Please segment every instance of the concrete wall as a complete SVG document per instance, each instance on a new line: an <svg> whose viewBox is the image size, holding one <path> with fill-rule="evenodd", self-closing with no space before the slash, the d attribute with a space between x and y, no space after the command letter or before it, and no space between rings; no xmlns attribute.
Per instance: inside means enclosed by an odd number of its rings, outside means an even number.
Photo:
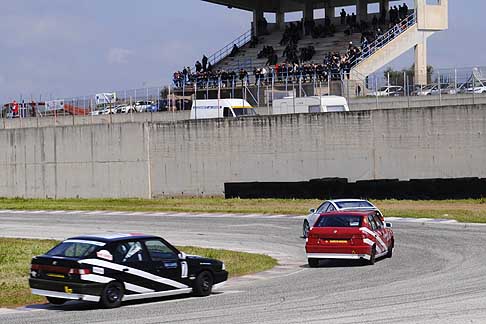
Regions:
<svg viewBox="0 0 486 324"><path fill-rule="evenodd" d="M91 198L104 197L149 197L149 180L148 148L146 140L147 124L140 123L92 125L34 128L0 130L0 196L9 197L38 197L42 198L87 197Z"/></svg>
<svg viewBox="0 0 486 324"><path fill-rule="evenodd" d="M351 111L367 110L390 109L413 108L417 108L436 107L441 106L445 107L450 106L455 106L476 105L480 108L486 108L486 94L460 94L458 95L444 95L440 97L438 95L430 96L389 97L381 97L351 98L349 101L349 106Z"/></svg>
<svg viewBox="0 0 486 324"><path fill-rule="evenodd" d="M459 107L392 109L343 113L266 116L228 120L185 121L144 123L140 122L0 130L0 196L41 197L143 197L194 195L223 195L225 182L249 182L253 181L276 182L306 181L314 178L341 177L351 180L479 177L486 178L486 109L470 106Z"/></svg>
<svg viewBox="0 0 486 324"><path fill-rule="evenodd" d="M151 130L152 187L154 196L191 194L196 195L222 194L224 182L279 181L289 182L310 180L314 178L341 177L351 181L373 179L451 178L460 177L486 177L486 110L472 107L364 111L348 113L289 115L231 120L192 122L179 122L175 124L156 124Z"/></svg>

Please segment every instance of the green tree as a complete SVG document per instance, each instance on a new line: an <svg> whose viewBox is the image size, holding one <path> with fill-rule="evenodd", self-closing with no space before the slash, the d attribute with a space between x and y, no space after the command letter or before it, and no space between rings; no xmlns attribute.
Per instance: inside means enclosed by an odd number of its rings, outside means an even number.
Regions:
<svg viewBox="0 0 486 324"><path fill-rule="evenodd" d="M384 76L387 81L389 75L390 81L390 85L401 86L405 84L404 79L405 75L407 78L407 82L409 86L416 84L415 80L415 68L414 63L410 68L406 69L399 70L395 70L390 67L384 71ZM432 77L434 70L433 66L429 65L427 67L427 83L429 84L433 82Z"/></svg>

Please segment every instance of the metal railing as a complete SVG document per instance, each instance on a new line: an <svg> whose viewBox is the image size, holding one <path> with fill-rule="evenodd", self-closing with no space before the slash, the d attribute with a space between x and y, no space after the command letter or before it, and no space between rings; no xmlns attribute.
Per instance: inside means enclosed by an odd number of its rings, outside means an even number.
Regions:
<svg viewBox="0 0 486 324"><path fill-rule="evenodd" d="M372 42L362 49L361 54L353 59L350 63L351 66L354 67L366 59L385 46L398 36L400 35L416 24L416 13L414 12L401 21L393 26L393 27L383 34L378 37Z"/></svg>
<svg viewBox="0 0 486 324"><path fill-rule="evenodd" d="M222 48L213 54L209 56L208 60L213 66L221 61L230 55L233 49L234 45L235 45L239 48L243 47L251 41L253 33L253 29L250 29Z"/></svg>

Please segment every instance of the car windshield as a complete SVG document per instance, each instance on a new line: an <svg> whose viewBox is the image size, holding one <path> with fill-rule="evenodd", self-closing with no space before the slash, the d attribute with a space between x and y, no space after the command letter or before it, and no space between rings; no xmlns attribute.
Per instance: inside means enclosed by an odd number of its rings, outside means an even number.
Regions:
<svg viewBox="0 0 486 324"><path fill-rule="evenodd" d="M45 254L51 256L59 257L78 258L82 258L87 256L91 254L101 247L105 245L104 243L92 241L74 240L68 240L61 243Z"/></svg>
<svg viewBox="0 0 486 324"><path fill-rule="evenodd" d="M388 87L381 87L381 89L380 87L378 91L380 92L384 92L388 90Z"/></svg>
<svg viewBox="0 0 486 324"><path fill-rule="evenodd" d="M344 215L339 215L321 216L317 223L313 227L361 227L362 221L362 217L360 216L342 214Z"/></svg>
<svg viewBox="0 0 486 324"><path fill-rule="evenodd" d="M343 201L341 202L335 202L335 203L340 209L349 208L374 208L374 206L370 203L367 201Z"/></svg>
<svg viewBox="0 0 486 324"><path fill-rule="evenodd" d="M233 108L233 110L236 116L252 116L256 115L256 111L252 108Z"/></svg>

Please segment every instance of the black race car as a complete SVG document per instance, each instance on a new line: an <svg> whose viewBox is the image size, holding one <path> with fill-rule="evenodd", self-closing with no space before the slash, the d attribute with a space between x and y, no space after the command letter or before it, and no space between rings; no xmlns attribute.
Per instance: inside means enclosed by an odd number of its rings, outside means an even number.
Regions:
<svg viewBox="0 0 486 324"><path fill-rule="evenodd" d="M69 300L96 302L106 308L119 307L122 301L193 293L197 296L206 296L211 294L213 288L220 286L227 280L228 275L223 262L217 260L187 255L180 251L160 237L140 234L111 234L95 236L81 236L67 239L42 256L33 257L29 282L33 294L45 296L51 304L62 304Z"/></svg>

